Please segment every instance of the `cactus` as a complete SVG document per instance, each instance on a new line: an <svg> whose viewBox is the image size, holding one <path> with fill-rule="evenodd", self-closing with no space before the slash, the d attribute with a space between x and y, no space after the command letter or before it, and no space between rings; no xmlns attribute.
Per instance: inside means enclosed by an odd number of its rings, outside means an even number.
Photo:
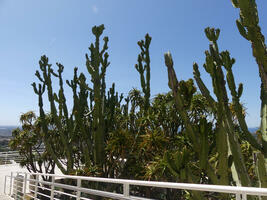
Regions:
<svg viewBox="0 0 267 200"><path fill-rule="evenodd" d="M209 50L205 52L206 56L206 60L204 67L206 71L212 79L213 91L217 99L216 100L211 96L209 91L202 80L196 62L193 66L194 72L194 77L199 88L202 94L206 99L215 114L216 126L215 130L217 143L216 147L218 154L218 162L216 176L210 173L212 169L210 165L202 161L207 158L204 142L206 140L203 134L197 139L194 135L201 133L201 122L199 125L200 129L196 129L189 123L189 119L186 113L182 108L184 98L179 90L179 83L176 77L173 67L173 63L170 52L165 54L165 63L168 69L169 85L173 92L176 104L180 110L180 114L185 124L189 136L194 146L194 150L198 153L201 167L207 174L215 184L222 184L226 185L231 184L225 165L231 167L232 177L236 183L245 186L251 186L252 184L248 174L243 156L241 150L239 140L245 140L253 147L255 151L258 151L255 163L257 173L260 187L266 187L267 174L266 165L265 127L267 126L265 111L266 94L265 79L264 63L266 54L262 54L261 47L266 51L264 41L264 37L258 32L259 38L253 38L254 31L260 31L257 24L256 5L252 0L249 4L245 4L244 1L233 1L234 5L240 8L241 12L240 16L241 20L237 22L238 27L240 32L244 37L252 42L253 53L258 64L263 63L259 66L260 76L262 81L261 90L262 109L261 118L261 127L262 141L257 141L248 130L245 120L245 115L240 100L244 86L240 83L237 90L232 69L235 60L231 58L228 51L219 52L217 41L221 32L217 29L206 28L205 31L207 37L211 43ZM228 96L226 88L227 83L232 99L232 106L233 112L230 111ZM236 134L235 127L240 127L242 134ZM226 71L226 81L222 68L224 67ZM233 121L234 117L233 114L235 114L236 122ZM252 10L255 14L247 13ZM258 44L261 38L261 45Z"/></svg>
<svg viewBox="0 0 267 200"><path fill-rule="evenodd" d="M104 25L92 27L92 31L95 37L95 42L89 47L90 57L86 53L86 66L91 78L92 88L90 88L86 82L86 76L82 73L78 74L78 68L74 68L74 75L72 80L67 80L66 83L72 89L73 97L73 105L72 112L69 111L64 93L64 84L62 75L64 67L61 63L57 63L58 69L57 73L52 70L52 65L48 63L48 57L42 56L40 62L40 71L35 72L40 82L38 90L36 83L32 84L34 91L39 96L39 105L42 128L45 134L45 145L51 155L62 172L66 174L72 174L82 170L102 176L109 176L108 173L109 168L106 164L107 155L105 151L108 134L116 128L116 113L120 108L123 96L118 94L115 90L115 83L106 94L106 89L105 76L107 67L109 66L107 48L108 38L104 37L104 44L102 49L100 49L100 38L104 29ZM45 119L45 113L43 107L43 95L46 88L49 102L51 115L59 134L53 136L49 135L49 125ZM61 146L61 150L53 148L50 141L53 137L60 137ZM57 94L53 91L52 84L52 77L56 77L59 82L59 91ZM62 163L62 159L66 159L66 170Z"/></svg>
<svg viewBox="0 0 267 200"><path fill-rule="evenodd" d="M236 24L240 34L247 40L251 42L252 53L258 65L261 82L261 121L260 128L261 140L259 145L263 148L257 148L259 151L257 161L257 168L259 183L260 187L267 187L267 181L266 183L267 178L266 173L267 175L267 50L264 36L261 32L261 29L259 25L259 20L257 6L255 0L232 0L234 7L238 8L240 12L240 19L236 20Z"/></svg>
<svg viewBox="0 0 267 200"><path fill-rule="evenodd" d="M105 129L104 120L104 114L105 104L104 106L106 88L105 81L105 77L106 69L110 63L108 61L109 54L105 51L108 49L107 43L108 45L108 37L104 37L104 43L102 51L100 48L99 41L104 29L104 24L99 26L92 27L92 31L96 38L95 43L90 45L89 49L91 54L90 58L86 53L86 65L87 69L91 76L91 81L93 84L93 89L94 107L92 112L93 122L92 127L92 131L94 146L94 159L97 164L101 169L105 159L104 148Z"/></svg>
<svg viewBox="0 0 267 200"><path fill-rule="evenodd" d="M251 184L245 165L238 140L238 136L235 134L232 114L228 105L229 104L222 67L223 65L228 70L228 74L231 73L231 67L234 61L233 59L230 59L229 54L225 52L220 53L218 47L217 42L220 31L218 30L207 28L205 31L207 38L211 41L210 50L205 52L206 56L206 62L204 65L205 71L211 75L214 92L217 98L217 102L211 97L208 90L201 79L197 64L194 64L194 75L197 83L202 93L206 98L210 104L210 107L214 109L213 112L217 114L215 116L217 123L217 140L224 140L226 147L218 145L217 148L219 155L219 163L222 165L219 165L218 173L219 177L227 177L224 169L223 169L228 162L227 153L227 144L229 145L229 149L233 157L233 162L236 168L239 181L240 181L243 186L250 186ZM187 131L191 138L195 147L194 149L199 155L200 163L202 163L203 159L207 159L207 156L203 156L205 151L204 149L202 137L198 138L196 136L201 130L201 123L200 126L200 131L198 131L191 125L187 115L184 110L180 110L180 114L186 126ZM184 99L181 95L178 89L179 82L177 80L173 67L173 62L170 53L166 53L165 56L165 62L168 69L169 85L173 92L177 106L182 109ZM228 75L227 79L231 84L230 89L234 90L233 76ZM214 177L214 180L220 184L226 184L230 180L224 179L216 180ZM209 174L211 170L209 165L206 166L202 165ZM226 139L224 134L228 137Z"/></svg>
<svg viewBox="0 0 267 200"><path fill-rule="evenodd" d="M79 133L80 139L84 142L80 142L80 148L83 155L84 159L85 166L89 166L91 165L91 161L90 152L92 149L92 140L89 133L90 129L87 122L88 118L87 116L89 112L88 103L87 101L89 94L88 90L91 90L86 83L86 79L84 74L82 73L81 73L78 78L77 74L78 68L74 68L74 75L73 80L69 81L67 80L66 82L68 86L72 88L73 94L73 107L72 116L75 120L75 124L73 126L73 132L75 133ZM79 88L79 92L77 91Z"/></svg>
<svg viewBox="0 0 267 200"><path fill-rule="evenodd" d="M143 40L139 41L138 44L141 50L141 52L138 56L138 64L135 65L136 70L139 72L142 90L144 94L144 109L145 113L147 112L150 104L150 59L149 48L151 41L152 38L148 35L150 34L146 34L145 37L145 41Z"/></svg>
<svg viewBox="0 0 267 200"><path fill-rule="evenodd" d="M64 68L61 64L57 64L58 66L58 75L53 71L50 64L48 64L48 59L46 56L42 56L39 63L41 72L41 75L39 71L36 71L36 75L42 84L39 84L39 90L35 83L32 84L34 91L39 97L39 103L40 117L43 130L45 135L46 135L45 140L45 144L49 152L55 161L57 165L63 173L68 174L72 172L74 163L74 158L72 153L73 147L72 141L69 139L72 133L70 120L68 114L68 110L66 104L66 100L64 95L62 75L63 69ZM60 161L60 157L57 154L55 150L51 145L49 138L49 125L45 117L45 113L43 109L43 103L42 96L45 90L45 87L47 87L48 98L50 103L51 115L60 136L60 141L62 142L63 148L66 153L65 154L67 162L67 166L66 171ZM53 75L59 79L59 83L60 87L58 95L53 92L52 86L52 82L51 77ZM56 105L56 101L59 104L57 111Z"/></svg>

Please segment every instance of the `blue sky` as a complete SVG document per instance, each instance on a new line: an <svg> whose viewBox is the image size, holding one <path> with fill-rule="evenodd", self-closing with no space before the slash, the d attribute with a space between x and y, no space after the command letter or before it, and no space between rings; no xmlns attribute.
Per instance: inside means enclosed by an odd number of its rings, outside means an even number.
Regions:
<svg viewBox="0 0 267 200"><path fill-rule="evenodd" d="M126 94L133 87L140 88L139 76L134 67L139 51L137 41L144 38L145 33L149 33L152 37L151 50L151 79L152 95L169 91L167 84L167 75L163 57L164 52L171 51L173 57L178 78L185 79L192 77L192 62L197 62L201 69L203 79L210 88L210 79L203 70L204 52L208 47L209 43L204 34L204 28L208 26L222 29L219 44L221 50L229 50L231 54L236 60L234 71L237 83L244 82L244 90L242 101L247 109L247 122L250 127L259 126L260 107L259 92L260 85L257 66L251 52L250 44L240 36L234 22L238 17L238 10L232 7L230 0L131 0L49 0L43 1L39 0L0 0L0 89L1 93L0 100L0 125L19 125L19 115L30 110L38 111L37 98L32 90L31 83L36 80L34 74L38 67L38 61L41 55L46 54L52 64L59 62L65 66L64 78L70 79L73 73L73 69L76 65L80 71L84 72L90 81L89 75L85 68L85 55L88 51L88 46L94 39L91 33L91 26L105 24L105 35L109 36L109 51L111 64L107 71L107 85L111 86L112 81L116 83L117 90ZM266 36L267 28L267 1L257 1L259 10L260 21L263 32ZM71 93L67 89L67 96L71 103Z"/></svg>

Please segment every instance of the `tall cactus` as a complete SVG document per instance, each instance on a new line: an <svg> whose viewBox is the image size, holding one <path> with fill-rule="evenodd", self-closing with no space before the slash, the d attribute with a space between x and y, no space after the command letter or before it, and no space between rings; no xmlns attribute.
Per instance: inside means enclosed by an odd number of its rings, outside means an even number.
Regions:
<svg viewBox="0 0 267 200"><path fill-rule="evenodd" d="M105 107L104 107L106 87L105 82L105 76L106 70L109 64L108 59L109 55L106 51L108 48L107 43L108 45L108 37L104 37L104 44L102 50L100 50L100 37L104 30L104 25L96 26L91 29L96 38L95 43L90 45L89 49L91 54L90 57L86 54L86 63L87 69L91 76L91 82L93 83L93 87L94 107L92 115L94 120L92 125L94 145L94 159L99 167L102 167L105 159L104 148L105 129L104 120L104 111Z"/></svg>
<svg viewBox="0 0 267 200"><path fill-rule="evenodd" d="M73 108L71 114L68 109L64 92L64 84L62 75L64 66L57 62L58 69L57 73L52 70L52 65L48 63L48 57L42 56L40 62L40 70L35 73L41 83L39 85L39 90L34 82L32 85L35 92L39 98L40 115L42 127L46 136L45 144L59 167L63 173L68 174L73 173L85 164L85 168L90 168L96 165L100 171L100 175L104 175L105 151L105 139L109 129L115 125L111 124L114 117L115 107L119 106L122 99L115 91L115 86L114 84L106 97L106 87L105 78L106 68L109 66L107 48L108 38L104 36L104 46L100 50L100 37L104 29L104 25L92 27L92 31L96 39L94 44L89 47L90 53L90 58L86 53L86 64L88 71L91 76L91 82L94 84L92 89L87 85L85 76L82 72L78 77L78 69L74 67L74 73L73 80L65 82L72 89L73 95ZM43 107L43 95L46 88L49 102L51 115L59 134L60 140L62 143L62 155L59 155L57 150L51 146L49 134L49 125L45 119L45 113ZM59 82L59 92L55 93L53 90L52 78L53 76L57 78ZM65 170L63 163L66 161L67 166ZM108 117L109 122L106 121Z"/></svg>
<svg viewBox="0 0 267 200"><path fill-rule="evenodd" d="M67 174L72 173L74 165L73 146L72 140L70 138L73 132L71 128L72 124L70 122L66 101L64 94L62 75L63 69L64 68L61 64L57 64L58 66L58 73L54 72L51 67L52 65L48 63L48 59L46 56L42 56L40 62L39 62L41 73L38 71L36 71L36 75L42 84L39 84L39 90L35 83L32 84L34 91L39 97L39 103L40 117L43 130L46 136L45 139L45 144L51 154L57 165L61 170L62 172ZM45 90L45 87L47 87L48 99L50 103L51 115L59 134L62 143L66 158L67 162L67 167L66 170L60 161L60 157L57 154L55 149L51 145L49 141L49 125L45 117L45 113L43 107L43 101L42 96ZM60 87L58 95L53 92L52 85L52 77L53 75L59 79L59 83ZM56 105L56 101L58 104L58 110Z"/></svg>
<svg viewBox="0 0 267 200"><path fill-rule="evenodd" d="M194 64L194 76L199 87L202 93L206 98L210 104L210 107L214 109L214 111L217 123L217 135L218 141L220 140L225 141L225 147L218 145L217 149L220 156L219 164L225 163L222 165L219 165L219 177L227 177L223 165L228 164L227 149L227 145L229 145L229 150L233 157L233 160L239 181L244 186L252 186L248 175L238 139L239 135L236 135L234 125L232 120L233 118L232 114L229 108L229 104L225 82L222 67L224 66L228 72L227 79L230 89L235 90L233 76L231 76L231 68L235 59L231 59L228 52L219 52L217 42L220 31L218 30L206 28L205 32L207 37L211 43L209 51L205 51L206 57L206 62L204 65L205 71L211 75L214 92L217 98L217 102L212 98L208 90L201 79L197 64ZM178 87L179 82L177 80L173 67L173 62L170 53L165 54L165 62L168 69L169 83L170 86L173 91L177 105L182 108L183 102L183 98L179 92ZM185 124L189 135L193 142L196 152L201 151L204 147L203 145L196 136L197 131L190 123L187 114L182 109L180 113ZM221 178L220 180L214 179L218 184L226 184L229 180ZM206 172L210 173L209 163L206 168ZM199 157L201 163L203 158L204 157ZM239 92L239 97L241 96L241 92ZM235 100L239 102L239 99Z"/></svg>
<svg viewBox="0 0 267 200"><path fill-rule="evenodd" d="M258 65L259 73L261 81L261 122L260 127L261 141L262 148L258 154L256 163L259 163L257 164L259 179L259 183L261 187L267 187L267 50L264 36L261 31L259 24L259 20L257 6L255 0L232 0L234 7L238 8L240 12L240 19L236 20L236 24L240 34L247 40L251 42L252 52Z"/></svg>
<svg viewBox="0 0 267 200"><path fill-rule="evenodd" d="M82 141L83 142L78 142L81 153L84 158L85 167L86 166L90 166L91 164L91 160L90 153L92 150L92 141L90 133L90 121L87 116L89 112L88 102L89 92L88 90L91 90L86 83L86 79L84 74L82 73L78 76L77 74L78 68L74 68L74 75L73 80L69 81L67 79L66 83L72 88L73 94L73 108L72 115L71 117L75 119L73 127L73 132L79 134L74 134L78 136L79 136Z"/></svg>
<svg viewBox="0 0 267 200"><path fill-rule="evenodd" d="M136 70L139 72L142 90L144 94L144 110L146 113L148 109L150 104L150 61L149 47L152 39L149 35L150 34L146 34L145 37L145 41L143 40L139 41L138 44L141 50L141 52L138 56L138 64L135 65Z"/></svg>

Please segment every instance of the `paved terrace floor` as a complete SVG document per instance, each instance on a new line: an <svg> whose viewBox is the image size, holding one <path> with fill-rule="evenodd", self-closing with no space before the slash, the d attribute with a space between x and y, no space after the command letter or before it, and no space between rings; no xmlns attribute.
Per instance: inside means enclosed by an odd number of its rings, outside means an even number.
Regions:
<svg viewBox="0 0 267 200"><path fill-rule="evenodd" d="M27 172L29 171L25 168L21 168L18 163L13 163L15 164L0 165L0 200L9 200L13 198L4 195L4 188L5 176L7 175L11 175L11 172ZM56 167L55 170L55 174L62 175L61 171ZM9 189L9 184L7 184L7 189ZM7 193L9 192L7 191L6 191Z"/></svg>
<svg viewBox="0 0 267 200"><path fill-rule="evenodd" d="M3 195L4 193L4 186L5 176L7 175L11 175L11 172L15 172L17 171L24 172L28 172L27 169L23 168L20 167L19 164L15 163L14 164L2 165L0 165L0 195ZM1 198L0 198L1 200L3 199Z"/></svg>
<svg viewBox="0 0 267 200"><path fill-rule="evenodd" d="M2 195L0 193L0 200L13 200L13 198L9 197L10 196Z"/></svg>

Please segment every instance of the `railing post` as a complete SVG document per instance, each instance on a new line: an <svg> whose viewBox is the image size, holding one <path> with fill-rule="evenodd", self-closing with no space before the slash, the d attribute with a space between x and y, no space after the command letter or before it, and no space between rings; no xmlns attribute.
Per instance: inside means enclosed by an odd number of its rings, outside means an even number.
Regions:
<svg viewBox="0 0 267 200"><path fill-rule="evenodd" d="M54 199L54 192L55 186L54 185L55 181L55 177L53 175L52 177L52 181L51 188L51 192L50 199Z"/></svg>
<svg viewBox="0 0 267 200"><path fill-rule="evenodd" d="M236 200L241 200L241 194L240 193L236 193Z"/></svg>
<svg viewBox="0 0 267 200"><path fill-rule="evenodd" d="M38 184L39 179L39 175L37 173L35 180L35 187L34 196L34 200L38 199L37 198Z"/></svg>
<svg viewBox="0 0 267 200"><path fill-rule="evenodd" d="M5 164L6 166L7 158L7 151L5 154Z"/></svg>
<svg viewBox="0 0 267 200"><path fill-rule="evenodd" d="M4 189L4 194L6 194L6 184L7 176L5 176Z"/></svg>
<svg viewBox="0 0 267 200"><path fill-rule="evenodd" d="M80 187L81 189L81 180L79 177L77 180L77 196L76 200L80 200L81 194Z"/></svg>
<svg viewBox="0 0 267 200"><path fill-rule="evenodd" d="M18 172L15 174L17 174L14 179L15 183L16 181L15 188L16 188L15 191L15 199L17 200L18 198L17 199L18 193Z"/></svg>
<svg viewBox="0 0 267 200"><path fill-rule="evenodd" d="M11 172L10 183L9 194L11 197L12 186L13 172Z"/></svg>
<svg viewBox="0 0 267 200"><path fill-rule="evenodd" d="M247 195L244 191L242 194L242 200L247 200Z"/></svg>
<svg viewBox="0 0 267 200"><path fill-rule="evenodd" d="M25 200L26 195L26 191L27 179L27 174L25 171L24 179L23 192L23 197Z"/></svg>
<svg viewBox="0 0 267 200"><path fill-rule="evenodd" d="M129 183L124 183L123 186L123 194L125 197L129 197L130 195L130 190Z"/></svg>

